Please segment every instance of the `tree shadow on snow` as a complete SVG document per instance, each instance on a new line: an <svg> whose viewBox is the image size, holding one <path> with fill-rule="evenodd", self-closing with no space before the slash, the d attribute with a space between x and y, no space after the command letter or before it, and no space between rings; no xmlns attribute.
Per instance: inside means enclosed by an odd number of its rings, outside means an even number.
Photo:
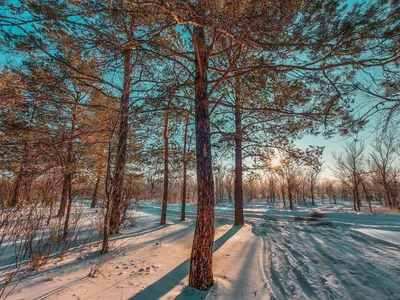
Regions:
<svg viewBox="0 0 400 300"><path fill-rule="evenodd" d="M183 279L189 274L190 259L188 259L164 276L135 295L128 299L131 300L138 300L159 299L170 291L176 286L180 284ZM243 227L239 226L233 226L228 231L215 241L214 240L213 252L217 251L220 247L239 231ZM189 288L185 288L183 291L176 299L204 299L208 292L202 292Z"/></svg>

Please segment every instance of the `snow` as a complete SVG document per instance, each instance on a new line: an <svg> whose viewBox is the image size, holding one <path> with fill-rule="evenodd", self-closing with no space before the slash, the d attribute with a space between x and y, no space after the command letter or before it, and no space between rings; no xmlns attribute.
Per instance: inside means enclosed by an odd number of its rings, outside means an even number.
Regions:
<svg viewBox="0 0 400 300"><path fill-rule="evenodd" d="M246 226L233 226L234 205L224 204L216 207L215 242L213 263L215 286L205 293L188 287L189 260L195 224L196 206L187 206L187 221L180 222L180 205L169 204L166 225L159 225L161 208L159 202L146 203L142 202L132 214L136 222L136 226L123 228L121 234L115 237L112 246L118 250L111 254L94 277L87 276L100 259L98 252L99 241L91 241L84 251L71 251L64 260L54 259L40 270L31 272L16 286L12 294L6 299L151 299L399 299L400 291L400 215L386 214L355 213L348 210L342 205L320 204L316 207L302 206L291 212L265 203L245 204ZM93 209L86 208L84 212L92 221L84 224L96 223L95 217L101 218L100 213Z"/></svg>
<svg viewBox="0 0 400 300"><path fill-rule="evenodd" d="M400 246L400 232L384 230L372 229L367 228L363 228L361 229L353 229L356 231L385 243L389 244L390 245Z"/></svg>

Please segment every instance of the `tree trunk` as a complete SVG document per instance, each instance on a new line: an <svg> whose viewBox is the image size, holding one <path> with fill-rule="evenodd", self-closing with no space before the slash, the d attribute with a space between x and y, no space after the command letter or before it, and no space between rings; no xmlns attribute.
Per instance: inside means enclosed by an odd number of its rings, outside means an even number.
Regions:
<svg viewBox="0 0 400 300"><path fill-rule="evenodd" d="M125 222L127 214L128 208L129 210L130 202L130 198L127 198L126 195L125 195L122 207L122 212L120 220L121 222L119 223L123 224Z"/></svg>
<svg viewBox="0 0 400 300"><path fill-rule="evenodd" d="M232 194L231 187L228 187L227 190L227 194L229 201L229 203L232 203Z"/></svg>
<svg viewBox="0 0 400 300"><path fill-rule="evenodd" d="M292 183L288 182L288 190L289 206L290 210L293 210L293 200L292 189L291 184Z"/></svg>
<svg viewBox="0 0 400 300"><path fill-rule="evenodd" d="M25 167L28 162L29 152L29 146L27 140L24 140L24 153L22 161L15 181L12 195L10 201L9 205L12 207L15 207L19 205L20 199L20 195L21 185L24 177ZM33 112L30 122L30 124L32 124L34 116L35 113Z"/></svg>
<svg viewBox="0 0 400 300"><path fill-rule="evenodd" d="M127 143L129 127L129 99L131 92L131 81L133 72L132 61L132 51L128 48L124 53L124 67L123 90L120 102L118 141L116 161L112 183L111 194L111 203L112 205L110 219L110 233L115 234L119 233L121 217L121 211L123 207L122 198L122 192L127 156ZM128 38L131 42L134 38L133 29L133 24L131 24Z"/></svg>
<svg viewBox="0 0 400 300"><path fill-rule="evenodd" d="M356 193L357 197L357 201L358 211L361 211L361 199L358 189L358 187Z"/></svg>
<svg viewBox="0 0 400 300"><path fill-rule="evenodd" d="M77 106L79 99L78 96L75 100L75 103L72 110L71 123L71 127L67 145L67 157L66 161L62 192L61 201L59 209L57 216L62 218L65 214L65 212L69 199L69 192L71 188L73 173L73 165L75 160L74 149L74 137L77 118Z"/></svg>
<svg viewBox="0 0 400 300"><path fill-rule="evenodd" d="M311 195L312 205L315 206L314 195L314 186L315 185L311 184Z"/></svg>
<svg viewBox="0 0 400 300"><path fill-rule="evenodd" d="M235 179L234 186L235 208L235 216L234 225L244 225L243 202L243 175L242 152L242 133L241 122L242 122L240 106L241 102L240 95L240 89L239 82L237 79L235 82Z"/></svg>
<svg viewBox="0 0 400 300"><path fill-rule="evenodd" d="M73 198L71 190L72 190L72 186L73 185L69 184L68 189L68 204L65 221L64 226L63 235L62 239L64 240L67 238L68 234L69 226L69 222L71 213Z"/></svg>
<svg viewBox="0 0 400 300"><path fill-rule="evenodd" d="M170 110L170 106L172 99L173 95L169 95L168 103L167 106L165 114L164 125L163 137L164 139L164 178L163 197L162 204L161 219L160 224L162 225L166 224L167 205L168 201L169 176L169 143L168 134L169 122Z"/></svg>
<svg viewBox="0 0 400 300"><path fill-rule="evenodd" d="M389 186L385 181L384 184L383 183L385 193L384 194L386 205L391 208L393 207L392 203L391 198L389 187Z"/></svg>
<svg viewBox="0 0 400 300"><path fill-rule="evenodd" d="M187 143L188 129L190 121L190 114L188 114L185 125L184 137L183 150L183 178L182 193L181 214L181 221L185 221L185 209L186 203L187 183L187 163L188 163L187 159L187 155L186 151Z"/></svg>
<svg viewBox="0 0 400 300"><path fill-rule="evenodd" d="M99 185L101 178L100 174L98 174L95 185L92 197L91 208L95 208L96 207L98 198L97 199Z"/></svg>
<svg viewBox="0 0 400 300"><path fill-rule="evenodd" d="M358 184L353 190L354 206L356 211L361 211L361 204L360 197L358 189Z"/></svg>
<svg viewBox="0 0 400 300"><path fill-rule="evenodd" d="M357 208L357 198L356 193L354 188L353 191L353 195L354 207L355 211L359 210Z"/></svg>
<svg viewBox="0 0 400 300"><path fill-rule="evenodd" d="M103 241L102 245L101 254L104 254L108 252L109 247L110 225L112 209L112 197L111 199L112 190L110 190L111 172L111 138L110 138L108 143L108 153L107 166L105 180L105 192L107 200L103 230Z"/></svg>
<svg viewBox="0 0 400 300"><path fill-rule="evenodd" d="M66 173L68 174L64 174L63 185L60 205L57 216L59 217L63 217L65 214L66 209L68 201L68 193L69 187L71 184L72 179L70 173Z"/></svg>
<svg viewBox="0 0 400 300"><path fill-rule="evenodd" d="M22 182L23 176L23 170L21 167L20 169L15 180L12 196L10 200L10 205L11 207L15 207L19 204L20 192L20 187Z"/></svg>
<svg viewBox="0 0 400 300"><path fill-rule="evenodd" d="M223 202L224 194L223 182L221 178L220 191L220 200L221 204Z"/></svg>
<svg viewBox="0 0 400 300"><path fill-rule="evenodd" d="M364 193L366 197L366 201L367 200L370 212L372 213L371 200L371 198L366 188L364 181L361 181L361 183Z"/></svg>
<svg viewBox="0 0 400 300"><path fill-rule="evenodd" d="M53 207L54 203L53 201L50 201L49 215L47 219L46 225L49 226L51 221L53 211Z"/></svg>
<svg viewBox="0 0 400 300"><path fill-rule="evenodd" d="M195 65L195 113L196 135L196 162L197 168L198 198L197 217L190 264L189 285L200 290L206 290L213 285L212 261L214 232L214 188L212 167L211 148L210 122L209 118L207 92L207 74L208 68L206 39L203 27L194 26L193 41L196 54Z"/></svg>

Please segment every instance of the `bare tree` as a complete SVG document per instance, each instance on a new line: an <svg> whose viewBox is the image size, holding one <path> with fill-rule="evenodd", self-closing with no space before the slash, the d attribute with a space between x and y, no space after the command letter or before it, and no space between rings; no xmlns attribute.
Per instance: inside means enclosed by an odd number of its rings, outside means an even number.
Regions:
<svg viewBox="0 0 400 300"><path fill-rule="evenodd" d="M345 185L351 190L353 198L354 204L354 209L359 212L361 208L361 200L359 191L362 180L362 176L364 172L363 168L365 163L363 154L365 147L364 142L356 139L354 141L346 144L343 148L343 153L333 155L334 161L334 167L333 171L336 177Z"/></svg>
<svg viewBox="0 0 400 300"><path fill-rule="evenodd" d="M314 195L315 197L315 186L317 182L318 177L322 169L322 163L320 163L316 165L310 167L307 173L308 174L310 190L310 194L313 207L314 205L315 207Z"/></svg>
<svg viewBox="0 0 400 300"><path fill-rule="evenodd" d="M396 152L396 137L395 132L388 132L383 134L375 140L372 153L370 155L369 160L369 164L371 172L371 175L374 181L381 186L384 192L385 205L391 208L395 208L398 207L398 203L395 197L392 197L393 184L396 178L400 174L400 170L397 165L398 159Z"/></svg>

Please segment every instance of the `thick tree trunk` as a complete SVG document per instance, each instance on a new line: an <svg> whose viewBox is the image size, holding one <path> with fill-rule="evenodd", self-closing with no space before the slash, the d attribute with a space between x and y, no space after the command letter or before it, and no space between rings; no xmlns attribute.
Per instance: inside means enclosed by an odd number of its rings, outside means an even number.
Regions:
<svg viewBox="0 0 400 300"><path fill-rule="evenodd" d="M185 209L186 203L187 183L187 165L188 161L187 160L187 151L186 153L187 143L188 129L190 121L190 115L188 114L185 125L184 137L183 150L183 178L182 193L181 214L181 221L185 221Z"/></svg>
<svg viewBox="0 0 400 300"><path fill-rule="evenodd" d="M172 95L170 95L168 101L167 107L165 112L164 127L163 135L164 141L164 176L163 197L162 204L161 219L160 224L162 225L166 224L167 205L168 201L169 178L169 141L168 132L169 124L170 108L170 104L172 100Z"/></svg>
<svg viewBox="0 0 400 300"><path fill-rule="evenodd" d="M241 107L240 88L240 82L236 80L235 85L235 179L234 186L235 208L235 216L234 225L244 225L243 202L243 175L242 152L242 128L241 123L242 121L240 105Z"/></svg>
<svg viewBox="0 0 400 300"><path fill-rule="evenodd" d="M96 179L96 181L92 197L91 208L95 208L97 204L98 196L97 198L98 192L98 190L101 178L100 174L99 174Z"/></svg>
<svg viewBox="0 0 400 300"><path fill-rule="evenodd" d="M122 196L123 185L127 158L127 145L129 126L129 99L131 92L131 83L133 71L132 62L132 51L128 48L124 53L124 67L123 90L120 102L118 141L116 161L111 190L111 203L110 228L110 233L115 234L119 233L121 217L121 210L123 209ZM133 26L131 26L129 40L133 40L134 37L133 32Z"/></svg>
<svg viewBox="0 0 400 300"><path fill-rule="evenodd" d="M206 290L213 285L212 259L214 234L214 189L212 165L211 148L210 122L209 118L207 92L207 74L208 68L206 39L203 27L194 26L193 42L196 54L195 65L195 113L196 135L196 160L197 168L198 198L197 217L190 264L189 285L200 290Z"/></svg>

